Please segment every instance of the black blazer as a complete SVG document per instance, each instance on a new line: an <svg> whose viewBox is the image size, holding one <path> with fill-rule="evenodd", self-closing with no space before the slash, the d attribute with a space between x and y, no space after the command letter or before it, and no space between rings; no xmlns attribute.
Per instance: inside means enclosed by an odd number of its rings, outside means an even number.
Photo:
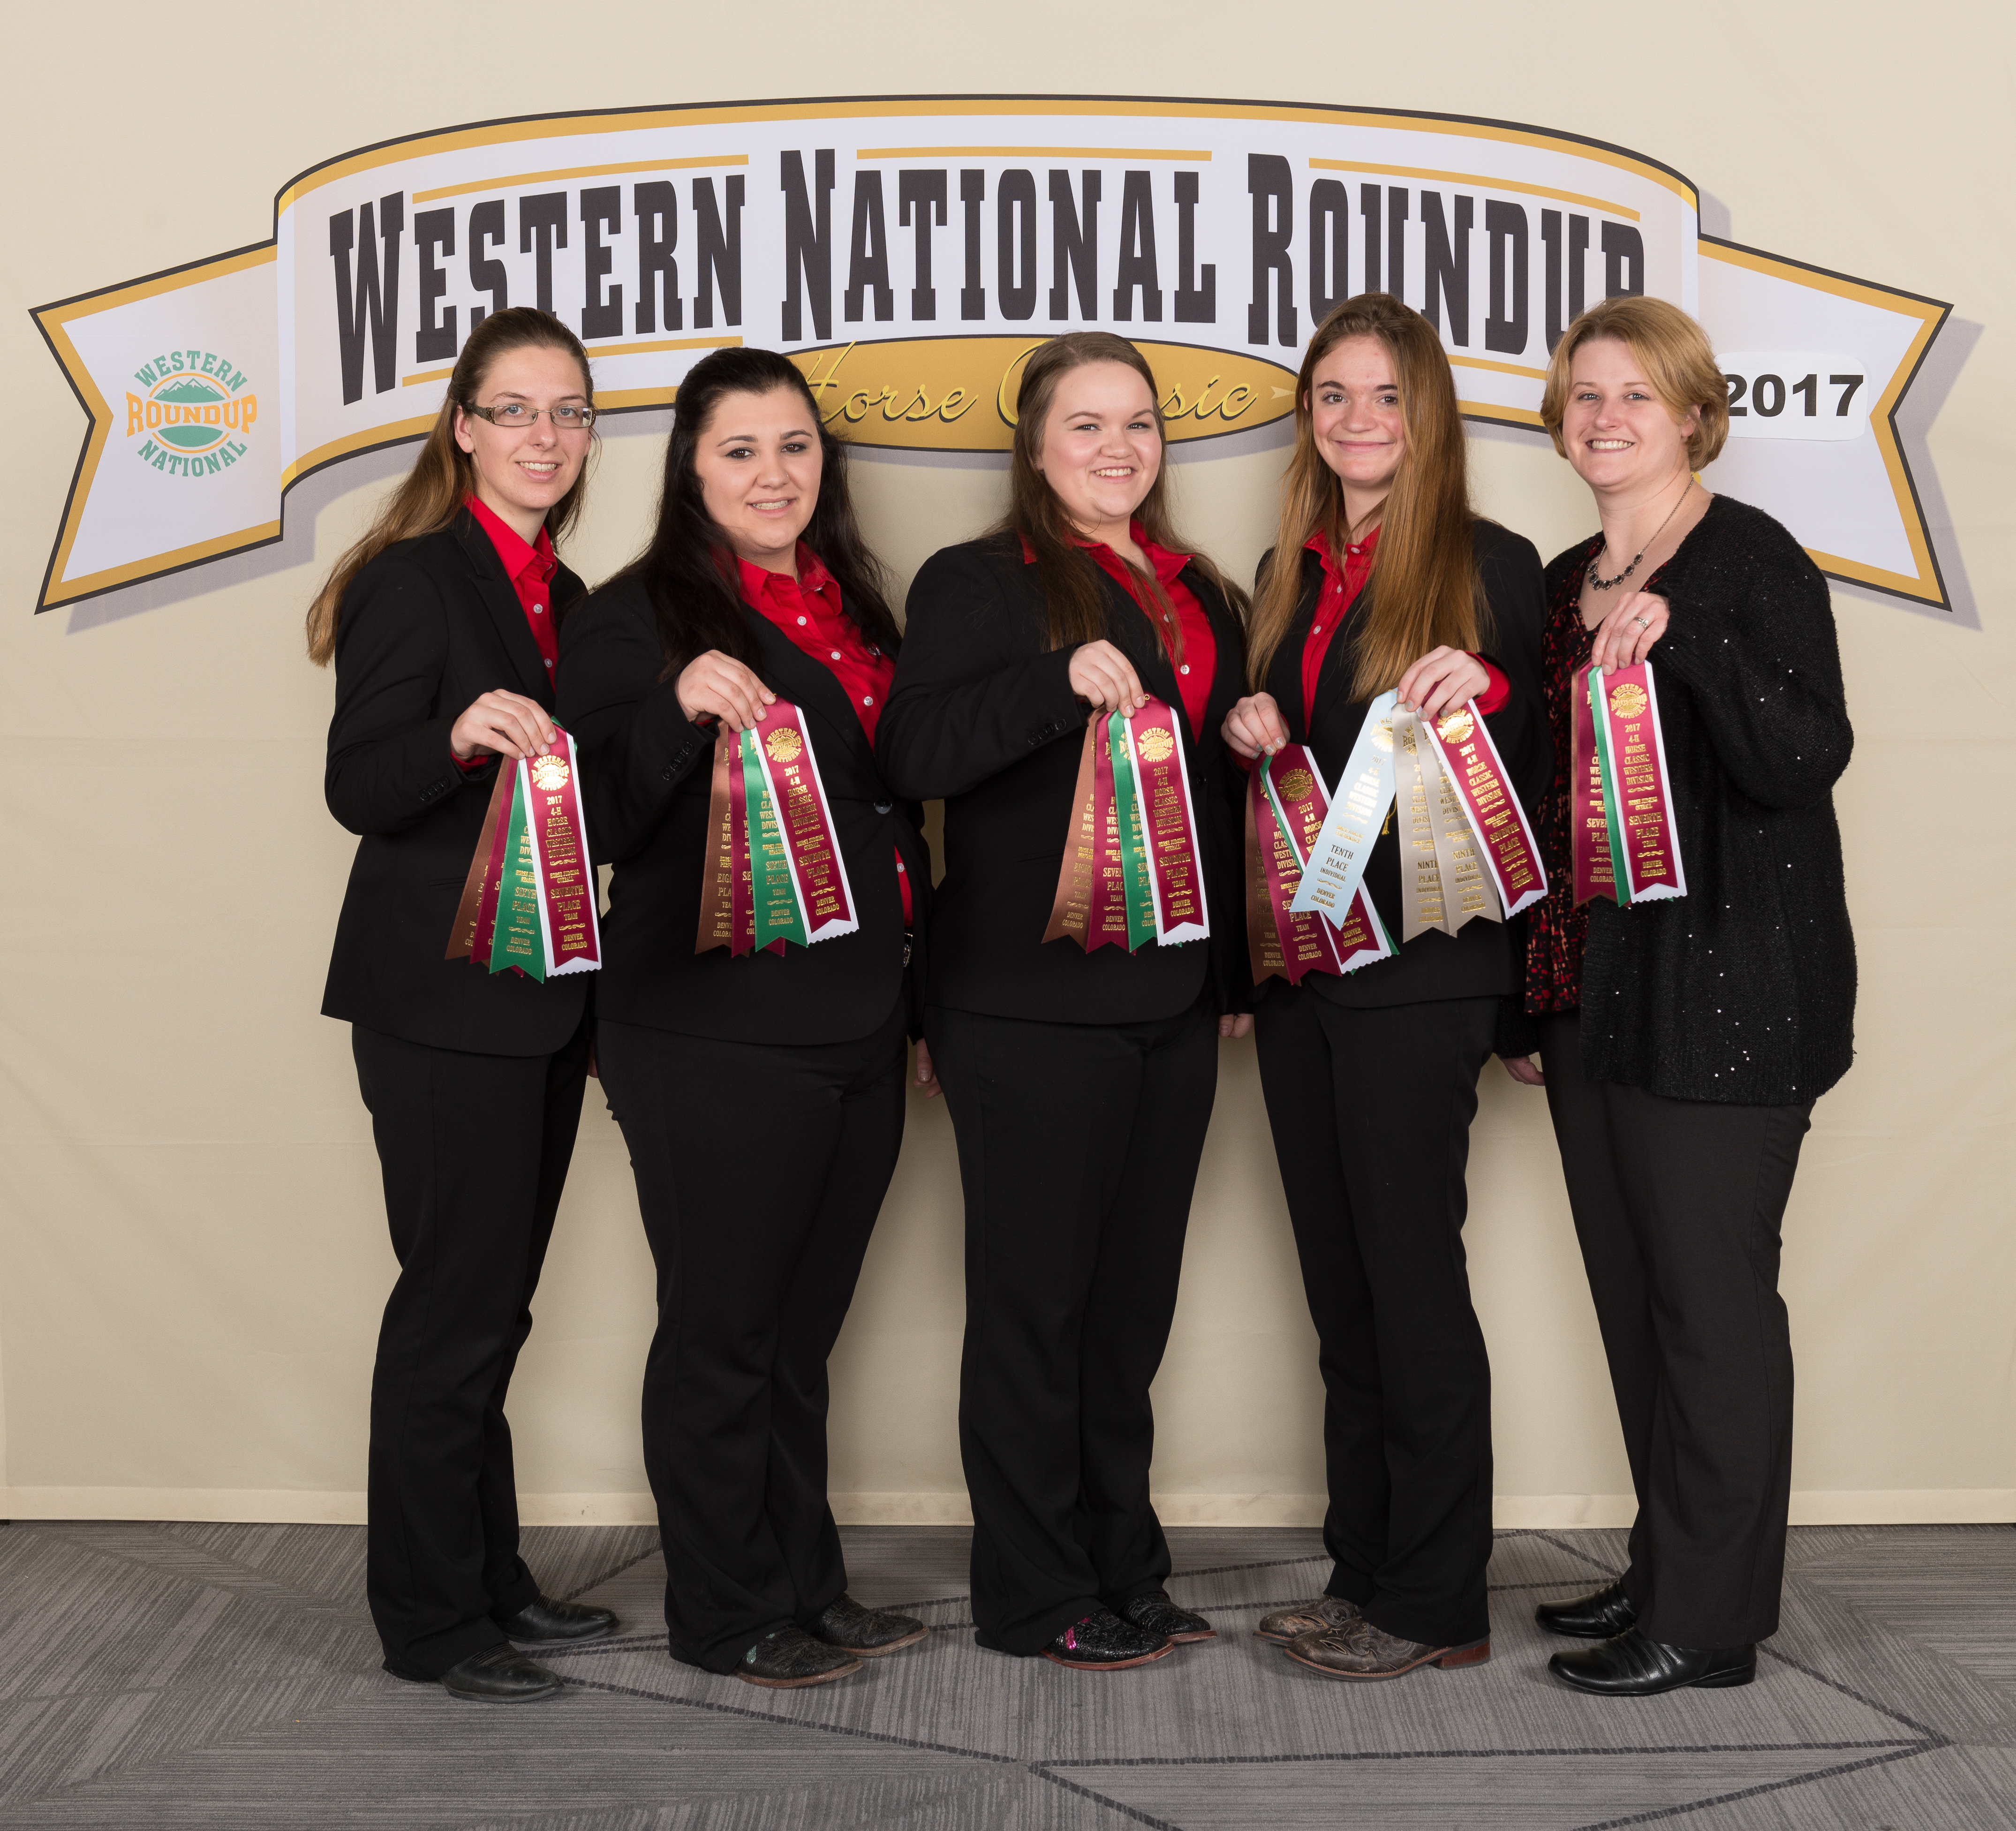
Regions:
<svg viewBox="0 0 2016 1831"><path fill-rule="evenodd" d="M1523 985L1523 924L1472 920L1453 938L1434 931L1402 945L1399 842L1390 817L1367 862L1364 882L1399 951L1395 957L1342 975L1312 974L1301 984L1337 1004L1363 1009L1460 997L1503 996ZM1510 696L1485 721L1529 820L1536 819L1555 764L1541 690L1540 640L1545 615L1543 575L1537 550L1529 541L1488 520L1473 523L1473 542L1491 615L1485 654L1509 680ZM1375 586L1367 585L1325 654L1312 709L1302 704L1301 658L1324 578L1319 557L1305 548L1300 552L1301 591L1294 616L1270 664L1266 683L1294 741L1311 746L1327 783L1334 787L1363 726L1369 701L1351 697L1358 647ZM1262 560L1262 575L1273 556Z"/></svg>
<svg viewBox="0 0 2016 1831"><path fill-rule="evenodd" d="M589 997L588 975L569 975L542 986L512 972L494 975L444 956L497 771L497 759L466 772L452 759L448 737L455 719L484 692L503 688L554 707L553 688L522 607L488 535L466 510L448 530L392 545L362 569L340 602L335 656L337 700L329 735L324 794L330 812L346 829L361 835L337 930L322 1013L421 1044L494 1055L533 1056L558 1051L578 1029ZM582 591L581 581L563 565L552 580L551 608L556 616Z"/></svg>
<svg viewBox="0 0 2016 1831"><path fill-rule="evenodd" d="M927 1002L957 1010L1058 1022L1120 1023L1172 1015L1187 1008L1210 982L1219 1008L1248 1009L1239 851L1239 782L1219 737L1223 718L1243 689L1244 631L1230 605L1193 564L1181 576L1210 617L1217 645L1215 672L1201 734L1185 731L1185 752L1198 824L1212 939L1208 943L1084 951L1069 937L1043 944L1069 830L1087 712L1067 683L1071 650L1047 650L1039 575L1013 537L994 536L939 551L919 571L908 597L905 641L877 743L886 773L902 794L945 800L945 874L934 906ZM1129 656L1149 692L1181 711L1177 677L1147 617L1118 583L1107 578L1108 639Z"/></svg>
<svg viewBox="0 0 2016 1831"><path fill-rule="evenodd" d="M756 670L772 691L803 708L861 925L856 932L807 946L734 957L723 946L696 954L694 944L711 838L707 828L715 732L689 723L679 707L645 586L637 578L619 578L576 606L563 629L560 669L562 720L581 747L594 855L614 863L596 1009L607 1019L725 1040L808 1045L851 1040L874 1033L905 993L905 930L895 855L903 857L920 935L931 895L931 870L920 809L888 787L846 693L830 669L801 651L757 611L743 611L761 656Z"/></svg>

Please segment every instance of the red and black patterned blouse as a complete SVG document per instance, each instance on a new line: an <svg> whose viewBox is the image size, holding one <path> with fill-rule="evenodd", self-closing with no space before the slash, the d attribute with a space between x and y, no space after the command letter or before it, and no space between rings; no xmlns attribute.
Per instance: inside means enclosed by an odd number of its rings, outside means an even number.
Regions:
<svg viewBox="0 0 2016 1831"><path fill-rule="evenodd" d="M1600 549L1602 536L1589 539L1578 559L1550 571L1553 576L1541 645L1543 697L1557 764L1552 784L1538 811L1535 825L1550 883L1548 895L1528 914L1528 953L1525 1007L1531 1014L1579 1009L1588 912L1574 903L1569 802L1573 779L1572 685L1589 665L1595 634L1582 623L1579 602L1586 569Z"/></svg>

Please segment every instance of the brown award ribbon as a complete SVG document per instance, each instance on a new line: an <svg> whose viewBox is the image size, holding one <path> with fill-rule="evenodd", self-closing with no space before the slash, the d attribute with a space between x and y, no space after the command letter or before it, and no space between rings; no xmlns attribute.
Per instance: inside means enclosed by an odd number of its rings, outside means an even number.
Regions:
<svg viewBox="0 0 2016 1831"><path fill-rule="evenodd" d="M735 919L734 891L739 870L746 867L746 858L737 860L730 797L731 771L739 777L739 748L735 733L723 730L718 732L711 764L707 825L707 863L704 873L694 951L698 954L725 945L733 954L747 950L737 944L740 938Z"/></svg>
<svg viewBox="0 0 2016 1831"><path fill-rule="evenodd" d="M501 857L499 840L505 816L511 803L516 772L500 758L493 788L451 931L445 959L470 958L479 931L479 919L488 891L494 922L495 854Z"/></svg>
<svg viewBox="0 0 2016 1831"><path fill-rule="evenodd" d="M1044 943L1069 936L1086 946L1098 862L1099 810L1095 790L1095 748L1103 729L1099 720L1088 720L1072 800L1073 817L1071 834L1067 842L1049 920L1042 939Z"/></svg>

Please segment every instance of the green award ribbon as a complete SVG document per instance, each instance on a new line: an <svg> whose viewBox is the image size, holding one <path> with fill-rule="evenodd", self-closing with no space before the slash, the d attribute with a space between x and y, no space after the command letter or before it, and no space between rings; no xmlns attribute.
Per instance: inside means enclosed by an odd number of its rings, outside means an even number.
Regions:
<svg viewBox="0 0 2016 1831"><path fill-rule="evenodd" d="M1124 892L1129 953L1157 935L1153 892L1149 878L1145 825L1124 717L1115 712L1107 720L1107 738L1111 760L1124 877Z"/></svg>
<svg viewBox="0 0 2016 1831"><path fill-rule="evenodd" d="M530 809L524 763L515 765L516 781L508 817L504 852L504 870L488 967L491 975L515 967L535 980L544 982L545 950L540 922L538 878L532 852L528 814Z"/></svg>
<svg viewBox="0 0 2016 1831"><path fill-rule="evenodd" d="M751 730L740 733L740 756L747 810L748 845L754 921L754 948L761 950L780 939L808 946L807 932L795 883L786 857L784 841Z"/></svg>

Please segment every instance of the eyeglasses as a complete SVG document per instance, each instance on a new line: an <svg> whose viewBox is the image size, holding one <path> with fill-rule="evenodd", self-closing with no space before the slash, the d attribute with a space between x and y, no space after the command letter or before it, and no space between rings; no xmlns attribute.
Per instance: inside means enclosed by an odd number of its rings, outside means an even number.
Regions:
<svg viewBox="0 0 2016 1831"><path fill-rule="evenodd" d="M508 402L491 407L469 405L465 410L498 427L524 431L535 426L543 413L558 431L586 431L592 426L597 413L592 406L569 403L542 410L520 402Z"/></svg>

